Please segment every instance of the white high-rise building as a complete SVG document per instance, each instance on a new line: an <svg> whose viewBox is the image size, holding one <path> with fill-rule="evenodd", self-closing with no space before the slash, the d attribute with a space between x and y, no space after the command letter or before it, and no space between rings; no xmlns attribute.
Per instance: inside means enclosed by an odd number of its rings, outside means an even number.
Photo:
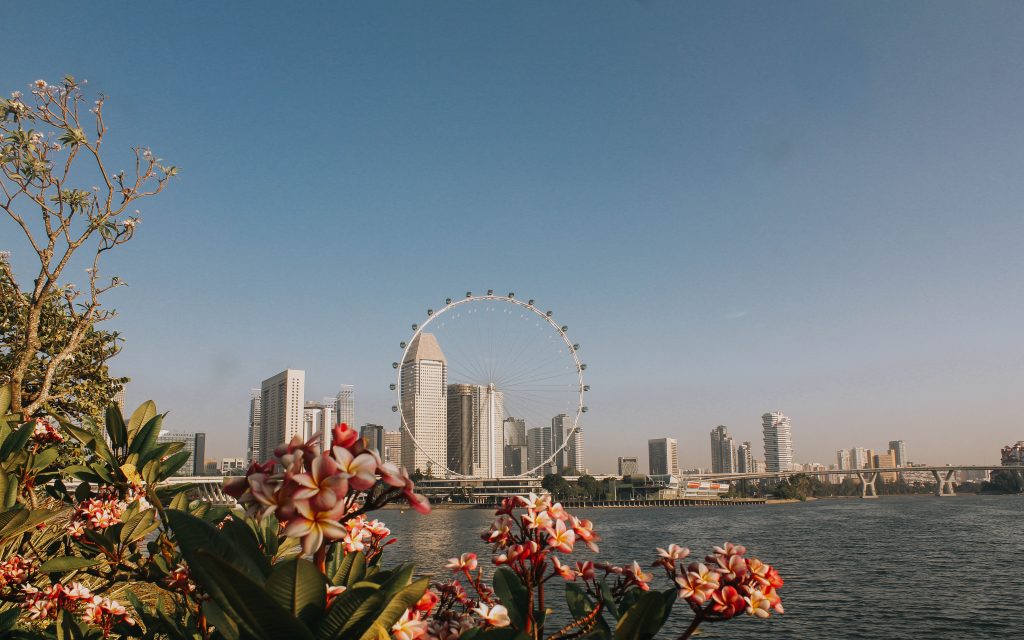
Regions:
<svg viewBox="0 0 1024 640"><path fill-rule="evenodd" d="M712 473L736 473L738 464L736 447L733 438L729 436L727 427L723 425L719 425L711 431L711 451Z"/></svg>
<svg viewBox="0 0 1024 640"><path fill-rule="evenodd" d="M286 369L285 371L263 381L261 385L260 417L261 421L261 457L267 460L278 445L288 442L296 435L303 436L303 421L305 372L301 370Z"/></svg>
<svg viewBox="0 0 1024 640"><path fill-rule="evenodd" d="M263 462L264 458L262 446L261 417L261 389L251 389L250 393L249 414L249 421L246 464L247 467L254 462Z"/></svg>
<svg viewBox="0 0 1024 640"><path fill-rule="evenodd" d="M401 366L400 376L402 405L400 409L404 423L408 431L402 429L402 465L412 472L418 470L430 476L442 473L440 469L435 470L433 460L444 466L447 459L447 366L445 357L434 335L429 333L419 333L414 339ZM415 443L409 435L409 431L415 438Z"/></svg>
<svg viewBox="0 0 1024 640"><path fill-rule="evenodd" d="M546 475L554 472L553 465L551 462L545 462L552 456L551 442L552 444L551 427L538 427L527 430L527 471L535 468L544 463L535 473L541 475Z"/></svg>
<svg viewBox="0 0 1024 640"><path fill-rule="evenodd" d="M578 427L569 437L569 441L566 450L566 467L571 470L574 470L576 474L582 475L586 473L583 450L583 431L582 427Z"/></svg>
<svg viewBox="0 0 1024 640"><path fill-rule="evenodd" d="M837 470L847 470L851 469L851 454L850 450L844 449L839 449L837 452Z"/></svg>
<svg viewBox="0 0 1024 640"><path fill-rule="evenodd" d="M850 450L850 469L862 469L870 466L870 458L864 447L857 447Z"/></svg>
<svg viewBox="0 0 1024 640"><path fill-rule="evenodd" d="M339 424L344 423L355 429L354 404L354 385L341 385L338 393L334 401L334 414L335 424Z"/></svg>
<svg viewBox="0 0 1024 640"><path fill-rule="evenodd" d="M447 466L452 472L475 477L500 477L504 475L504 450L505 444L503 394L492 385L453 384L447 386Z"/></svg>
<svg viewBox="0 0 1024 640"><path fill-rule="evenodd" d="M566 441L567 436L572 427L572 419L566 414L562 413L552 418L551 427L551 436L552 440L551 451L558 451L552 463L554 473L561 473L563 469L571 466L568 461L567 451L568 445L564 448L561 447Z"/></svg>
<svg viewBox="0 0 1024 640"><path fill-rule="evenodd" d="M649 471L650 475L669 475L680 476L677 440L672 438L659 438L648 440L649 458Z"/></svg>
<svg viewBox="0 0 1024 640"><path fill-rule="evenodd" d="M332 427L338 422L334 419L336 403L334 397L326 397L319 403L309 401L305 402L303 412L303 423L302 436L304 441L308 441L315 436L318 436L318 450L322 452L330 448Z"/></svg>
<svg viewBox="0 0 1024 640"><path fill-rule="evenodd" d="M793 452L791 426L790 419L781 412L782 411L763 413L762 420L766 468L768 472L789 471L793 466Z"/></svg>
<svg viewBox="0 0 1024 640"><path fill-rule="evenodd" d="M895 453L895 465L898 467L903 467L908 465L906 445L905 441L900 440L889 441L889 449Z"/></svg>
<svg viewBox="0 0 1024 640"><path fill-rule="evenodd" d="M752 446L749 441L745 441L737 447L737 473L754 473L755 466L754 463Z"/></svg>

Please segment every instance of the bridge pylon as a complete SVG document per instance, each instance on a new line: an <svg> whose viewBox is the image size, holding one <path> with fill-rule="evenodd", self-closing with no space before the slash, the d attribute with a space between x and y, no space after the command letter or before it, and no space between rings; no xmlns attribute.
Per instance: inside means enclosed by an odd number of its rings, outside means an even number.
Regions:
<svg viewBox="0 0 1024 640"><path fill-rule="evenodd" d="M936 496L941 497L949 497L955 495L955 487L954 483L955 469L951 469L944 472L937 470L933 470L932 473L936 481Z"/></svg>
<svg viewBox="0 0 1024 640"><path fill-rule="evenodd" d="M880 473L876 471L871 472L859 472L856 474L860 481L862 493L861 498L878 498L877 486L876 483Z"/></svg>

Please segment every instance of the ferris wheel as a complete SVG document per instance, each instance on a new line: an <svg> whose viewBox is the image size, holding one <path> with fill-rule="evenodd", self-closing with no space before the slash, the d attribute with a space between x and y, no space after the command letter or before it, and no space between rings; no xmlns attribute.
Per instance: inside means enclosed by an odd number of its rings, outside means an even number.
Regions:
<svg viewBox="0 0 1024 640"><path fill-rule="evenodd" d="M392 409L400 415L403 466L432 476L449 478L534 476L582 466L581 415L587 411L583 376L586 366L579 358L580 345L569 340L568 327L556 322L551 311L542 310L533 300L520 300L512 293L497 295L490 289L486 294L447 299L439 309L427 309L425 321L411 325L412 337L400 343L402 358L392 364L398 379L390 386L398 400Z"/></svg>

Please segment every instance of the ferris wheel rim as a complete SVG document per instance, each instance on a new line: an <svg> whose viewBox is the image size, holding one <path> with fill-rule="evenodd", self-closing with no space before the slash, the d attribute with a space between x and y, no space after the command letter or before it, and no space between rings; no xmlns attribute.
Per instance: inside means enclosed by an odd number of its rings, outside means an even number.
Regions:
<svg viewBox="0 0 1024 640"><path fill-rule="evenodd" d="M577 401L572 424L560 446L552 452L550 456L534 467L519 474L499 477L513 479L533 477L534 473L552 462L568 445L571 439L580 429L580 419L586 408L584 401L585 386L582 375L587 366L579 360L578 345L571 342L564 327L554 322L552 311L543 311L534 304L534 300L524 301L517 298L511 293L506 296L489 293L485 295L474 295L470 293L461 298L448 298L443 306L436 310L428 309L427 318L422 324L414 322L412 335L403 348L401 360L393 364L397 375L395 386L398 402L395 408L399 415L400 431L408 435L414 446L418 450L435 466L451 477L459 479L477 477L456 472L447 467L447 462L439 463L420 444L406 423L405 412L401 410L402 400L402 387L401 383L402 367L415 340L432 322L458 306L473 302L492 301L513 304L534 313L549 324L564 342L575 365L578 388L576 392Z"/></svg>

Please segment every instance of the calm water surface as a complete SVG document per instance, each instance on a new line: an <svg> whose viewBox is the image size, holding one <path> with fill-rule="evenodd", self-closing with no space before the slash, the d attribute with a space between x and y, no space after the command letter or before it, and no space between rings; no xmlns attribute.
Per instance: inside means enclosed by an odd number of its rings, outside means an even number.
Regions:
<svg viewBox="0 0 1024 640"><path fill-rule="evenodd" d="M677 543L702 556L715 545L727 540L746 544L749 553L775 565L786 581L781 593L787 613L764 622L748 618L703 626L701 638L883 639L992 638L1024 638L1021 597L1024 592L1024 496L959 496L951 498L921 497L886 497L876 500L821 500L802 503L726 508L575 509L575 514L592 519L602 539L600 558L620 564L636 559L648 567L655 557L654 547ZM473 551L489 559L489 548L478 538L493 516L489 510L437 510L428 516L396 511L379 512L400 540L388 549L387 562L413 561L421 571L445 574L445 560L461 551ZM678 603L673 618L677 627L690 621L689 610ZM657 573L661 588L667 588L667 580ZM579 557L593 557L584 547Z"/></svg>

